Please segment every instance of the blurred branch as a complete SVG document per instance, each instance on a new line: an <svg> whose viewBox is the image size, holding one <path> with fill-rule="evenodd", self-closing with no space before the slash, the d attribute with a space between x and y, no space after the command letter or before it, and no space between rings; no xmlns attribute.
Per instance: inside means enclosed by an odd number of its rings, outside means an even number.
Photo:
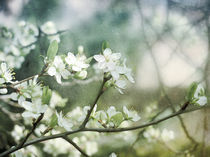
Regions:
<svg viewBox="0 0 210 157"><path fill-rule="evenodd" d="M140 0L136 0L136 2L138 9L141 20L141 25L144 39L146 46L147 46L152 59L156 70L157 72L158 81L160 86L160 90L162 91L165 96L165 97L173 112L175 112L176 111L170 99L165 90L164 85L162 81L162 80L159 67L155 57L152 50L152 47L147 39L147 37L145 33L144 23L144 19L142 11L141 6ZM183 120L181 116L177 115L179 116L177 116L180 122L182 128L186 136L189 140L195 144L197 144L197 143L189 134Z"/></svg>
<svg viewBox="0 0 210 157"><path fill-rule="evenodd" d="M89 157L78 145L66 136L63 136L63 140L64 139L74 147L84 156L87 157Z"/></svg>
<svg viewBox="0 0 210 157"><path fill-rule="evenodd" d="M44 32L44 30L43 32L39 26L38 28L39 32L38 30L38 35L34 37L36 37L36 40L33 42L27 45L25 45L21 47L22 49L27 48L32 46L38 42L40 37L43 36L53 36L62 34L70 30L67 30L69 29L57 31L56 33L49 34Z"/></svg>
<svg viewBox="0 0 210 157"><path fill-rule="evenodd" d="M133 143L131 147L133 147L138 141L146 130L146 128L145 128L141 130L138 134L136 139ZM152 122L153 121L164 112L167 111L165 110L169 108L167 107L165 108L159 112L154 116L153 116L149 122Z"/></svg>
<svg viewBox="0 0 210 157"><path fill-rule="evenodd" d="M81 132L91 132L108 133L113 133L127 131L137 130L143 128L145 128L149 126L156 125L162 122L177 116L183 114L191 112L200 110L205 108L210 107L209 105L205 105L207 106L197 107L192 109L184 110L183 112L183 110L176 112L164 117L157 120L140 125L134 126L135 127L117 128L80 128L76 130L72 131L68 131L63 133L51 135L49 136L45 136L31 140L32 141L27 142L21 147L16 146L9 149L1 154L0 153L0 157L2 157L18 150L25 147L33 144L38 143L52 139L58 138L62 138L65 136L66 136Z"/></svg>
<svg viewBox="0 0 210 157"><path fill-rule="evenodd" d="M206 22L207 36L208 51L207 56L204 72L204 80L206 85L207 101L209 102L210 83L209 81L210 75L209 70L210 72L210 25L209 18L210 17L206 18ZM206 149L205 151L206 145L206 136L208 132L208 125L207 118L208 114L206 109L204 110L203 119L203 130L202 143L201 156L204 157L206 156ZM208 2L209 4L207 5L210 5L210 2Z"/></svg>

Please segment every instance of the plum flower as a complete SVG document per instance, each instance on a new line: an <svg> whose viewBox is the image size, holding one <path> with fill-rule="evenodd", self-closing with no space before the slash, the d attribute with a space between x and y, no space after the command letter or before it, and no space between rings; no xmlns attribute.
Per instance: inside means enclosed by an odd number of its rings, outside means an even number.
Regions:
<svg viewBox="0 0 210 157"><path fill-rule="evenodd" d="M28 101L24 101L20 104L26 111L22 113L22 116L26 118L27 117L38 118L42 112L43 114L47 109L47 105L42 105L41 99L36 99L38 100L30 102Z"/></svg>
<svg viewBox="0 0 210 157"><path fill-rule="evenodd" d="M58 124L59 126L64 128L65 130L69 131L73 130L71 129L73 126L73 125L70 121L69 119L63 117L63 115L61 111L58 115L57 111L56 114L58 120Z"/></svg>
<svg viewBox="0 0 210 157"><path fill-rule="evenodd" d="M114 153L112 153L108 156L111 157L116 157L118 156Z"/></svg>
<svg viewBox="0 0 210 157"><path fill-rule="evenodd" d="M24 82L15 86L15 88L20 92L14 92L10 94L10 98L13 100L17 101L17 99L19 104L20 104L28 98L29 99L36 100L34 99L41 98L42 94L42 88L38 82L37 83L38 75L36 75L33 79L28 81L29 82Z"/></svg>
<svg viewBox="0 0 210 157"><path fill-rule="evenodd" d="M206 103L207 105L207 97L205 95L205 91L201 84L200 83L197 87L197 88L194 94L194 98L197 104L199 104L201 106L205 105Z"/></svg>
<svg viewBox="0 0 210 157"><path fill-rule="evenodd" d="M6 63L1 63L0 68L0 78L1 76L0 80L0 84L7 83L12 83L13 75L11 71L8 67Z"/></svg>
<svg viewBox="0 0 210 157"><path fill-rule="evenodd" d="M106 73L106 76L111 76L111 78L109 81L109 85L111 85L115 87L122 95L123 93L122 89L124 89L126 88L126 80L128 80L132 83L134 83L135 82L132 76L132 72L131 69L126 67L126 59L122 64L121 58L121 54L119 53L112 53L111 49L108 48L103 51L103 54L99 55L94 55L94 59L99 63L96 64L98 69L103 70L104 73Z"/></svg>
<svg viewBox="0 0 210 157"><path fill-rule="evenodd" d="M108 72L113 70L121 57L121 54L119 53L112 53L111 49L110 48L106 48L103 52L103 55L94 55L94 59L98 62L98 68L103 70L104 72Z"/></svg>
<svg viewBox="0 0 210 157"><path fill-rule="evenodd" d="M50 66L47 72L50 76L55 76L56 80L60 85L61 83L61 75L64 79L68 79L69 75L70 77L70 73L66 68L65 70L65 65L63 61L60 56L55 56L53 63Z"/></svg>
<svg viewBox="0 0 210 157"><path fill-rule="evenodd" d="M174 132L171 130L163 129L163 131L161 133L161 139L165 142L167 142L174 139Z"/></svg>
<svg viewBox="0 0 210 157"><path fill-rule="evenodd" d="M129 111L125 105L123 108L124 115L125 113L126 119L127 119L131 120L135 122L141 119L138 114L133 111Z"/></svg>
<svg viewBox="0 0 210 157"><path fill-rule="evenodd" d="M52 34L47 36L47 37L50 41L51 43L53 40L57 40L55 41L60 42L60 38L59 34L55 34L57 33L57 30L55 24L51 21L49 21L45 23L41 26L41 30L45 33L48 34ZM51 35L54 34L56 35Z"/></svg>
<svg viewBox="0 0 210 157"><path fill-rule="evenodd" d="M66 62L69 66L72 71L79 72L83 70L84 69L88 68L89 66L89 64L85 63L86 61L86 57L83 55L79 55L75 56L73 53L69 52L68 53L68 54L66 58L65 59Z"/></svg>

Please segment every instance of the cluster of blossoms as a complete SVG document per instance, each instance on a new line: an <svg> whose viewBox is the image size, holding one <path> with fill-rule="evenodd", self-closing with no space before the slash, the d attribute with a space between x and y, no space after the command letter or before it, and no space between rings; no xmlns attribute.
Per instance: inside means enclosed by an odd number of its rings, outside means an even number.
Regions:
<svg viewBox="0 0 210 157"><path fill-rule="evenodd" d="M188 100L191 104L195 104L201 106L206 105L207 103L207 98L205 92L205 91L202 85L197 83L193 83L191 86L190 90L188 92Z"/></svg>
<svg viewBox="0 0 210 157"><path fill-rule="evenodd" d="M41 32L40 33L38 27L33 24L24 21L20 21L16 27L9 29L5 27L1 27L1 36L10 41L9 45L5 45L5 47L1 50L0 51L0 61L3 61L8 63L10 67L19 69L24 61L25 59L24 57L30 53L34 48L35 50L35 43L37 42L39 34L41 33L45 35L49 38L50 41L55 40L60 41L60 39L59 34L56 34L57 32L56 28L53 22L49 21L50 22L47 22L41 26Z"/></svg>
<svg viewBox="0 0 210 157"><path fill-rule="evenodd" d="M60 38L59 34L56 33L58 32L56 26L54 25L56 24L51 21L49 21L45 23L39 28L43 31L41 32L43 32L48 35L47 37L50 42L53 42L51 41L55 40L59 43L60 42Z"/></svg>
<svg viewBox="0 0 210 157"><path fill-rule="evenodd" d="M47 106L45 103L43 106L43 102L42 98L43 94L43 89L39 83L37 83L37 80L38 76L39 75L35 76L33 80L29 80L28 82L24 82L16 85L14 86L17 90L17 92L13 92L10 96L12 100L18 101L18 102L26 111L22 113L23 118L24 117L28 117L37 118L41 115L40 114L45 112L47 108ZM29 100L31 101L28 101Z"/></svg>
<svg viewBox="0 0 210 157"><path fill-rule="evenodd" d="M1 86L5 83L13 83L13 81L12 81L14 77L13 78L14 73L12 71L7 65L7 64L3 62L2 64L1 62L0 69L0 86ZM1 94L6 94L7 92L7 88L1 88L0 91Z"/></svg>
<svg viewBox="0 0 210 157"><path fill-rule="evenodd" d="M92 125L91 124L98 126L96 127L114 128L119 127L122 122L127 121L131 121L135 122L139 120L140 120L140 116L135 112L137 111L129 111L124 105L123 110L123 112L117 111L116 110L114 106L109 107L107 110L107 111L102 110L96 111L97 110L97 106L96 104L90 118L91 119L88 123L88 125ZM58 113L56 113L57 117L57 121L58 125L68 131L71 131L73 126L73 125L77 125L81 123L85 118L90 107L89 106L85 106L82 110L79 106L72 111L68 113L67 113L65 117L63 115L61 111L58 115Z"/></svg>
<svg viewBox="0 0 210 157"><path fill-rule="evenodd" d="M86 56L82 53L84 52L80 52L75 56L73 53L69 52L68 52L67 56L63 55L64 56L55 56L54 60L53 61L49 63L49 68L47 72L50 76L55 76L57 82L60 83L61 83L61 76L63 79L67 79L71 77L72 77L80 79L85 79L87 76L87 69L89 66L89 64L90 60L86 58Z"/></svg>
<svg viewBox="0 0 210 157"><path fill-rule="evenodd" d="M117 111L116 112L116 108L113 106L109 107L107 110L107 111L102 110L96 111L97 106L95 106L95 108L91 116L91 118L99 123L98 127L99 126L106 127L104 128L110 127L112 128L119 127L122 122L127 121L131 121L135 122L139 120L140 120L140 116L135 112L137 111L129 111L124 105L123 110L123 112Z"/></svg>
<svg viewBox="0 0 210 157"><path fill-rule="evenodd" d="M143 133L145 134L143 134L146 139L148 139L148 141L161 140L164 142L167 142L174 139L175 138L174 133L173 131L165 129L162 130L162 132L158 129L152 128L154 127L150 127Z"/></svg>
<svg viewBox="0 0 210 157"><path fill-rule="evenodd" d="M13 85L14 92L9 95L11 99L18 102L19 105L26 110L21 114L25 119L32 118L36 119L44 113L47 113L47 108L51 112L48 121L42 125L38 133L35 130L35 134L39 136L49 132L53 134L62 131L71 131L80 126L85 119L91 107L86 105L84 108L78 107L64 115L62 111L58 113L55 109L55 106L64 107L67 100L60 97L56 92L52 92L48 87L43 87L38 81L39 75L33 77L33 78L26 81L18 82L19 81L13 82L13 74L6 64L7 63L2 63L0 67L0 84L2 87L0 91L1 95L7 93L7 90L4 85L8 83ZM79 47L77 56L70 52L66 55L56 55L58 48L57 42L55 40L59 41L57 36L48 40L54 40L48 50L46 60L45 58L46 67L43 71L43 73L54 77L58 83L62 83L62 79L74 78L81 79L85 79L87 76L87 69L90 65L91 58L86 57L83 52L83 47ZM121 90L126 88L127 80L134 84L134 80L132 76L131 69L127 68L126 61L121 59L120 53L112 53L111 49L107 48L103 51L103 54L98 55L94 55L94 58L97 62L95 67L103 71L105 79L107 78L105 85L109 87L114 86L120 93L124 93ZM123 123L136 122L142 118L133 110L128 110L126 106L124 106L122 111L117 111L115 107L111 106L106 110L97 110L97 104L96 104L89 118L87 125L90 126L95 126L99 128L116 128L123 125ZM164 142L174 139L174 132L166 129L160 130L149 127L143 134L149 141L156 140L160 140ZM92 140L97 138L95 137L90 138L87 132L86 134L73 138L73 141L86 151L88 155L92 155L97 152L98 148L97 142ZM203 88L201 85L195 84L191 89L189 93L188 100L194 104L204 105L208 102ZM44 151L56 156L61 153L69 151L69 145L65 146L60 149L60 143L64 143L62 139L56 139L57 142L51 141L47 141L47 143L44 147ZM45 33L57 33L52 23L48 23L40 29ZM27 45L28 40L32 40L29 42L35 42L37 38L33 38L23 33L23 35L26 41L22 40L21 45ZM35 28L31 26L29 28L23 30L30 31L36 34ZM13 136L18 134L22 128L15 127L16 132L13 132ZM80 153L74 151L69 153L74 156L80 156ZM112 153L109 157L116 157L116 153ZM15 156L21 156L17 150ZM58 148L59 148L58 153L53 151ZM56 97L60 100L56 102ZM156 108L152 107L149 111ZM26 24L21 24L25 27ZM21 40L18 37L17 40Z"/></svg>
<svg viewBox="0 0 210 157"><path fill-rule="evenodd" d="M108 85L113 86L121 93L123 93L122 90L126 88L126 80L128 80L132 83L134 83L135 82L132 76L132 74L131 69L126 67L126 60L122 61L121 58L121 54L119 53L112 53L111 49L110 48L106 48L103 52L103 54L98 55L94 55L94 59L98 62L96 66L96 68L100 69L101 71L102 69L106 76L106 77L110 77L111 75L111 79L107 82Z"/></svg>

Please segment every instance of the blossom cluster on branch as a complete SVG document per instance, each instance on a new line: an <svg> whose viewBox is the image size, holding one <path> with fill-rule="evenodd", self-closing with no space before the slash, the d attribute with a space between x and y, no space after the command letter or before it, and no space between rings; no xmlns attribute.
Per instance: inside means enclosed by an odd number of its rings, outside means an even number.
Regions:
<svg viewBox="0 0 210 157"><path fill-rule="evenodd" d="M54 24L49 21L39 28L33 25L22 21L19 25L15 34L11 30L3 28L1 32L5 38L11 39L12 45L4 48L5 54L0 53L4 58L0 64L0 94L8 96L9 101L15 102L24 110L21 115L24 121L28 124L32 124L31 130L27 133L23 131L27 127L23 126L15 125L14 129L11 134L19 145L10 148L6 154L13 153L13 157L22 157L23 153L29 156L37 156L33 154L39 154L37 148L32 146L28 147L23 150L17 151L21 148L25 147L25 144L32 135L36 136L41 139L48 135L49 139L56 136L63 139L56 138L57 142L47 141L43 147L43 151L56 156L64 151L76 157L81 155L90 156L97 152L99 148L97 139L99 138L98 134L92 134L84 131L88 128L95 128L96 132L113 132L118 128L119 133L122 126L130 126L142 119L136 111L123 106L121 110L117 110L114 105L108 107L104 110L98 110L97 102L102 94L109 88L113 87L123 94L123 90L125 90L128 82L135 83L131 69L127 67L126 60L122 57L120 53L113 53L109 47L105 47L102 52L91 57L86 57L83 47L80 46L77 53L67 52L66 54L58 55L58 45L60 39ZM94 103L83 107L78 106L67 113L63 110L67 99L62 98L56 91L52 91L49 87L44 85L44 83L40 81L40 77L47 76L52 76L59 85L66 81L71 81L75 79L85 80L88 76L88 70L92 67L96 73L100 71L103 76L103 82ZM20 68L25 56L35 48L35 44L40 35L47 35L50 42L44 61L45 65L40 73L20 81L16 80L12 67ZM188 105L193 105L202 106L207 104L207 99L205 91L201 84L197 83L193 83L189 89L186 99L187 102L177 114L179 114L186 109ZM166 142L174 139L174 132L170 130L164 129L161 131L150 126L142 135L150 141L159 140L159 141ZM70 143L72 148L76 148L77 151L69 151L65 144L62 144L62 148L59 147L64 140L68 144ZM68 135L73 131L78 132L78 136L69 139ZM116 157L116 153L111 153L108 157ZM56 109L60 106L60 112ZM17 62L12 62L18 58Z"/></svg>

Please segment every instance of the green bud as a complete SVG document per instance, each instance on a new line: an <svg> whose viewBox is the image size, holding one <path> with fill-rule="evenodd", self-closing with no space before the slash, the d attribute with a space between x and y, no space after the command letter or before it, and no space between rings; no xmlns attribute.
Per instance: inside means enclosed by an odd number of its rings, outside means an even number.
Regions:
<svg viewBox="0 0 210 157"><path fill-rule="evenodd" d="M49 104L52 94L52 93L51 89L47 86L44 86L42 96L42 103L45 104Z"/></svg>
<svg viewBox="0 0 210 157"><path fill-rule="evenodd" d="M55 57L57 53L58 49L58 44L56 40L55 40L51 42L47 51L47 58L49 61L54 60Z"/></svg>

